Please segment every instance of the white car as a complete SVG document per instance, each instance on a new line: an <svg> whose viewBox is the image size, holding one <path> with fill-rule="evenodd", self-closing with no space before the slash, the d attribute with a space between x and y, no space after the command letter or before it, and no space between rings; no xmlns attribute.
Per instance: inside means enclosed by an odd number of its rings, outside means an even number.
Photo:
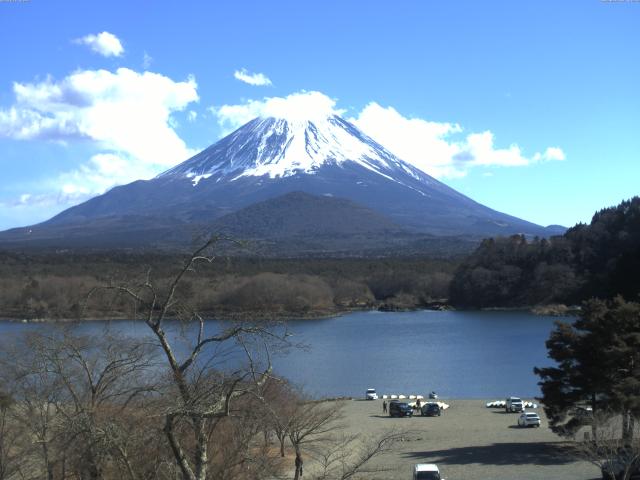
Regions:
<svg viewBox="0 0 640 480"><path fill-rule="evenodd" d="M413 471L413 480L446 480L441 477L437 465L433 464L415 464Z"/></svg>
<svg viewBox="0 0 640 480"><path fill-rule="evenodd" d="M522 400L518 397L508 397L505 401L505 410L507 413L516 412L524 412L524 406Z"/></svg>
<svg viewBox="0 0 640 480"><path fill-rule="evenodd" d="M538 414L534 412L523 412L518 419L518 425L522 427L534 427L532 426L539 427L541 423L540 418Z"/></svg>
<svg viewBox="0 0 640 480"><path fill-rule="evenodd" d="M370 388L366 390L365 397L366 400L376 400L378 399L378 395L375 389L374 388Z"/></svg>

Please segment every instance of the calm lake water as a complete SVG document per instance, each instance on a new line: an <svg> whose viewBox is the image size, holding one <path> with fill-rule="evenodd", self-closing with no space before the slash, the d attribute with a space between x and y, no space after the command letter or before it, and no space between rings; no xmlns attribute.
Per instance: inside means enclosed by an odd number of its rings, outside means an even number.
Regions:
<svg viewBox="0 0 640 480"><path fill-rule="evenodd" d="M529 398L539 395L538 380L533 373L533 367L550 365L544 344L557 318L532 315L524 312L488 312L418 311L414 312L362 312L321 320L289 321L289 330L294 334L293 341L307 345L307 349L293 349L286 355L276 356L273 361L276 372L303 386L308 393L318 396L362 396L367 387L375 387L379 393L424 394L434 390L443 398L503 398L511 394ZM106 325L128 335L143 336L147 334L146 325L131 321L78 323L73 327L81 333L101 335ZM24 331L56 328L46 324L28 324L0 322L0 336L5 337ZM207 328L220 329L220 322L210 321Z"/></svg>

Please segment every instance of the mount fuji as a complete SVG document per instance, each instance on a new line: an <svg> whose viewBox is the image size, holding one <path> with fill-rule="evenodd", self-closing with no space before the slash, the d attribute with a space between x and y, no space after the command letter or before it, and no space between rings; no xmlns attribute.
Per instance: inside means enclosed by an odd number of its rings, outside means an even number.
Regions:
<svg viewBox="0 0 640 480"><path fill-rule="evenodd" d="M474 238L518 233L542 236L562 233L563 228L546 228L488 208L459 193L394 155L355 126L335 114L318 118L256 118L193 157L150 180L140 180L113 189L65 211L42 224L0 232L0 245L75 247L142 247L187 245L196 231L225 231L242 238L246 236L255 239L313 238L315 247L322 250L321 239L345 238L341 248L348 250L363 242L399 245L424 237L459 236Z"/></svg>

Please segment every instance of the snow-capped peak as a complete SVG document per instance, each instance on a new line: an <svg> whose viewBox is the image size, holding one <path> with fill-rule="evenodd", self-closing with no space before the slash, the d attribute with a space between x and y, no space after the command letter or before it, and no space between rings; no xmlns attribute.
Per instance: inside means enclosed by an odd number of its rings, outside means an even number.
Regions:
<svg viewBox="0 0 640 480"><path fill-rule="evenodd" d="M390 180L398 181L398 172L429 183L429 177L396 157L353 125L335 114L303 114L302 105L300 110L292 109L289 103L286 109L286 118L271 117L254 119L218 142L187 161L164 173L160 176L179 176L191 178L195 187L202 180L214 176L216 181L223 179L230 181L249 176L271 178L286 177L298 174L315 174L324 164L341 166L346 162L353 162Z"/></svg>

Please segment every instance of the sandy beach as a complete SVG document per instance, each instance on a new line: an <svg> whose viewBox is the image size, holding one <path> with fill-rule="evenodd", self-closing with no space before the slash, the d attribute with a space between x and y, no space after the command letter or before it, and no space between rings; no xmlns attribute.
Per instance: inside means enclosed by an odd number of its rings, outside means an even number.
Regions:
<svg viewBox="0 0 640 480"><path fill-rule="evenodd" d="M448 480L475 480L479 479L506 480L520 479L543 480L555 479L578 480L589 480L601 478L598 468L587 462L571 457L567 450L567 442L550 431L542 408L535 409L543 420L540 428L521 428L517 426L518 413L506 414L504 410L486 408L486 402L492 400L444 400L451 407L440 417L391 418L382 414L382 401L349 400L344 407L347 431L365 436L372 436L390 429L405 429L410 432L394 451L375 459L375 465L389 468L386 472L372 474L366 478L393 480L410 479L412 465L416 463L437 463L443 477Z"/></svg>

